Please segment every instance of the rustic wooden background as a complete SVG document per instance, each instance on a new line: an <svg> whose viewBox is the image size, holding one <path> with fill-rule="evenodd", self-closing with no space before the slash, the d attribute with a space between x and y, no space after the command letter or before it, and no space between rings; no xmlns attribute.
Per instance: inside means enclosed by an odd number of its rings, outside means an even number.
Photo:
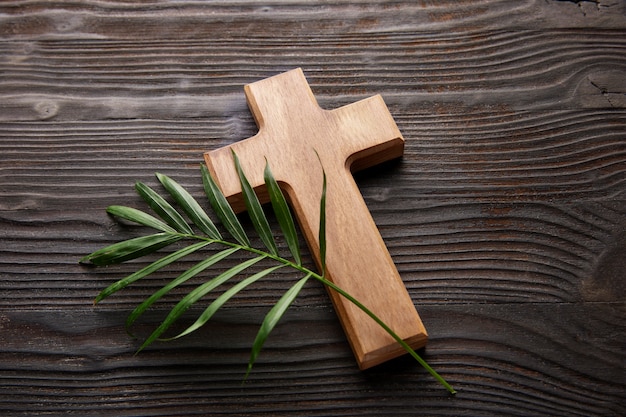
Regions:
<svg viewBox="0 0 626 417"><path fill-rule="evenodd" d="M329 1L124 2L125 1L4 1L0 7L0 415L219 415L626 416L626 4L623 0ZM278 274L237 299L208 326L181 341L159 344L135 356L138 343L126 335L122 321L137 303L189 264L184 264L131 287L94 308L91 301L100 289L134 269L133 264L96 270L78 265L78 258L109 243L143 233L116 223L103 210L112 203L145 207L131 188L137 179L155 186L154 171L170 174L200 198L202 192L198 166L203 152L253 135L256 129L245 102L242 85L302 66L322 107L334 108L380 92L406 138L405 158L357 176L362 192L432 338L422 355L460 391L453 398L410 359L402 358L363 373L358 370L324 289L312 281L268 342L247 384L241 384L252 340L262 316L295 277ZM140 334L150 330L191 283L164 301L139 327Z"/></svg>

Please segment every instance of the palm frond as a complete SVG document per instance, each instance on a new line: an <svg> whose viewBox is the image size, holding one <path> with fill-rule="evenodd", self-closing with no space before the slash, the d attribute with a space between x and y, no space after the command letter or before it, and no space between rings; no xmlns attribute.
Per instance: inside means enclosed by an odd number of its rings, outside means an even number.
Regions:
<svg viewBox="0 0 626 417"><path fill-rule="evenodd" d="M252 256L194 288L175 305L160 324L143 342L137 351L143 350L156 340L169 340L187 335L205 325L223 305L244 289L281 268L287 267L304 276L288 289L265 316L253 344L246 374L248 376L266 340L309 279L313 278L346 298L369 316L394 338L399 344L453 394L453 388L394 332L365 306L325 277L326 237L326 197L327 179L323 169L323 184L320 200L319 255L321 271L317 273L302 265L297 234L294 221L284 196L268 165L264 168L264 179L270 198L271 205L294 262L280 255L267 219L256 195L244 172L237 157L233 152L233 159L240 181L245 204L254 227L268 251L253 248L240 222L205 166L201 166L204 189L213 210L234 242L223 237L213 222L197 201L178 183L165 175L156 173L158 180L191 221L204 234L196 234L180 213L157 192L139 181L135 186L137 192L160 218L131 207L109 206L107 212L116 217L155 229L158 233L122 241L96 251L80 259L80 263L99 266L120 263L150 254L182 240L192 240L191 244L170 253L110 285L99 293L94 301L97 303L129 285L213 244L221 245L224 249L193 265L139 304L127 317L126 326L128 330L143 313L169 292L236 253L243 252ZM276 264L246 277L229 288L208 305L191 325L173 337L162 338L163 334L193 305L236 276L244 274L254 265L264 260L270 260Z"/></svg>

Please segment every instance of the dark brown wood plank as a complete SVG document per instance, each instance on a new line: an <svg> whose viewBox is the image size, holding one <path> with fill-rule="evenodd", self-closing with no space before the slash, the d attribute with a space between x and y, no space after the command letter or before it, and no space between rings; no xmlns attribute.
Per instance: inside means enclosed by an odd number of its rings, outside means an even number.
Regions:
<svg viewBox="0 0 626 417"><path fill-rule="evenodd" d="M405 357L365 372L358 371L334 314L327 309L293 309L266 346L246 385L241 385L249 348L262 311L253 309L231 311L183 342L159 344L136 357L132 356L135 347L118 323L124 318L118 313L99 310L31 311L18 314L7 312L2 315L3 333L9 336L0 348L0 409L7 415L30 415L40 413L78 413L82 415L222 415L392 415L496 415L559 416L622 415L626 410L620 397L626 387L623 378L623 346L618 342L626 337L623 304L590 305L537 303L529 304L488 304L425 306L420 311L433 336L423 355L460 389L456 397L450 399L427 374Z"/></svg>
<svg viewBox="0 0 626 417"><path fill-rule="evenodd" d="M463 108L434 115L424 113L434 109L392 106L397 122L407 141L405 156L394 168L394 176L382 180L386 186L399 188L420 199L487 201L529 201L565 202L622 198L624 191L624 158L626 151L623 134L626 123L626 111L612 109L527 112L502 111L498 112ZM202 191L197 173L203 152L253 135L256 131L249 114L243 111L238 116L201 119L165 120L57 121L2 123L0 148L3 174L0 207L7 212L28 208L30 214L39 210L64 208L68 198L79 199L91 209L114 203L113 195L131 197L134 180L151 181L154 170L171 173L176 169L177 179L195 191ZM77 213L73 220L85 219L84 215Z"/></svg>
<svg viewBox="0 0 626 417"><path fill-rule="evenodd" d="M242 85L296 67L302 67L322 105L332 107L374 94L381 93L390 105L447 108L461 106L519 110L551 108L624 108L626 41L625 30L550 29L541 31L530 30L446 33L377 33L324 36L299 40L288 37L230 36L216 40L152 41L48 40L28 42L7 42L3 47L6 60L1 65L2 111L1 121L133 119L175 119L196 117L231 116L244 110L241 91ZM285 54L285 44L298 53Z"/></svg>
<svg viewBox="0 0 626 417"><path fill-rule="evenodd" d="M397 118L407 140L405 157L378 176L374 170L358 177L364 197L417 303L448 300L464 301L471 285L473 301L581 301L582 288L598 267L596 258L626 231L626 212L621 202L625 191L626 153L622 126L626 126L626 113L613 110L592 112L566 111L506 114L498 117L484 113L438 115L402 114ZM18 291L3 299L7 306L48 304L62 297L77 304L89 303L100 284L93 281L93 272L75 264L81 256L111 242L145 232L118 227L103 211L110 204L127 204L145 208L131 186L137 179L155 186L154 170L170 173L201 200L202 194L198 168L201 158L200 137L229 137L229 123L134 121L71 124L63 123L28 124L29 130L19 129L23 124L4 124L10 134L0 142L4 163L2 185L4 265L4 289ZM138 303L153 286L142 288L124 302ZM49 287L52 280L56 283L38 298L27 289ZM198 131L173 141L170 134L177 131ZM611 286L622 279L615 269ZM323 293L317 295L315 303L326 303ZM50 266L41 272L41 262ZM246 123L244 132L253 131ZM25 281L15 282L16 274Z"/></svg>
<svg viewBox="0 0 626 417"><path fill-rule="evenodd" d="M529 186L525 193L500 192L490 182L507 177L518 159L521 165L537 163L525 154L549 148L570 155L569 141L595 145L610 137L615 110L597 117L593 129L580 129L577 113L557 111L550 117L544 113L508 115L498 124L482 113L446 116L436 122L429 116L413 115L422 124L405 122L408 142L406 157L377 175L373 170L358 177L363 193L422 316L437 306L462 310L451 315L446 309L428 319L442 325L427 324L433 338L427 351L445 355L433 363L470 397L451 405L431 381L414 367L407 373L393 367L360 377L329 309L323 289L310 285L299 302L305 324L287 325L274 336L284 349L264 354L261 361L272 369L258 374L264 386L253 385L254 399L263 392L268 401L250 400L233 406L232 396L244 395L237 383L254 330L246 316L259 317L250 307L269 306L286 287L289 274L275 275L255 292L237 299L231 339L219 339L217 359L200 352L213 346L201 337L157 347L158 354L131 355L135 345L119 329L124 314L173 275L191 264L192 259L158 278L133 286L91 312L84 311L99 289L133 269L128 266L93 271L76 265L77 259L91 250L141 231L117 226L102 211L107 204L126 202L141 206L130 185L137 177L155 185L150 172L161 163L200 196L196 161L183 169L185 157L167 149L162 139L147 150L142 142L144 122L134 123L126 141L115 141L111 151L124 168L90 168L101 162L105 138L93 142L96 151L82 163L75 159L90 133L57 127L56 140L40 141L47 159L14 158L5 185L15 187L4 195L1 284L6 323L23 322L2 337L19 351L7 351L7 411L77 410L86 415L106 409L121 415L178 413L216 411L244 414L248 412L293 413L296 404L310 415L339 414L347 406L352 412L366 406L375 415L387 412L415 412L415 391L427 392L428 413L443 414L456 403L465 410L469 402L487 415L508 414L541 415L547 406L556 415L598 415L622 412L616 399L624 385L619 360L623 338L623 264L617 261L624 252L623 233L626 213L620 197L621 183L614 184L615 195L602 191L605 183L559 195L563 182L546 174L540 192ZM613 345L589 347L582 336L596 330L597 322L571 321L572 310L598 314L596 308L613 315L606 327ZM309 347L300 347L299 331L311 332L319 317L308 318L307 308L323 309L326 322ZM545 326L528 344L509 346L505 340L525 326ZM112 359L100 358L102 337L110 338L112 332L121 349ZM52 343L59 326L73 330L93 326L85 335ZM319 397L318 377L339 381L339 393ZM510 164L497 164L501 155L495 152L504 137L521 139L509 141ZM19 370L12 365L17 357L25 365L26 381L14 386ZM22 402L42 389L45 395L34 409ZM5 141L4 157L29 140ZM35 324L62 308L58 324ZM192 287L188 284L165 300L164 309ZM452 152L454 140L463 144L466 134L467 152L460 156ZM473 347L459 358L443 354L469 345ZM452 344L446 335L456 327L455 318L470 326L458 328ZM458 184L473 180L478 184L460 194ZM122 363L119 369L99 369L97 363ZM565 356L573 363L547 360L543 355ZM516 324L490 325L502 315ZM602 152L590 169L604 169ZM473 128L484 136L478 144L471 140ZM34 356L19 350L35 345L39 352ZM139 383L141 376L162 382L156 385ZM290 390L291 400L277 401L283 390ZM25 325L34 329L15 339ZM203 392L215 392L218 398L206 399ZM491 163L493 178L482 172ZM69 369L55 365L57 356ZM593 348L599 353L579 358ZM89 407L99 398L98 411ZM496 343L490 340L495 334L503 338ZM118 391L115 399L103 392ZM352 390L369 392L365 398ZM217 331L230 331L219 323ZM390 381L404 377L405 384ZM619 163L614 173L624 172ZM497 160L484 161L485 154ZM94 333L100 327L106 336ZM154 409L149 399L161 405Z"/></svg>
<svg viewBox="0 0 626 417"><path fill-rule="evenodd" d="M270 2L53 2L23 1L0 3L0 415L345 415L617 416L625 414L626 359L626 256L626 2L618 0L581 1L414 1ZM76 264L81 255L144 231L115 223L103 210L109 203L145 207L131 188L137 179L155 186L154 170L171 175L201 198L202 189L198 171L203 152L253 135L256 130L242 94L243 85L297 66L303 67L322 106L331 109L381 92L407 141L404 159L358 174L358 184L432 338L423 354L460 392L453 399L415 363L405 357L367 372L359 372L323 288L311 282L270 339L247 385L241 385L249 350L261 317L295 277L281 271L233 301L210 325L190 337L133 355L138 345L123 330L123 319L134 306L202 256L191 258L153 278L141 281L93 308L92 300L100 289L137 268L137 264L93 270ZM174 291L134 329L143 337L199 279ZM185 318L187 323L200 311L200 305Z"/></svg>
<svg viewBox="0 0 626 417"><path fill-rule="evenodd" d="M577 1L551 0L547 1L521 0L489 1L455 0L433 1L373 1L309 2L300 0L287 2L275 1L260 3L253 1L213 2L182 1L173 3L156 1L140 2L115 2L97 1L87 2L59 1L52 4L43 2L9 1L3 3L0 36L15 39L75 38L90 39L126 39L172 39L220 38L233 34L253 35L261 33L269 38L286 34L294 38L323 33L335 35L350 32L396 32L474 30L534 28L545 29L569 27L586 28L624 28L626 24L626 6L622 0Z"/></svg>

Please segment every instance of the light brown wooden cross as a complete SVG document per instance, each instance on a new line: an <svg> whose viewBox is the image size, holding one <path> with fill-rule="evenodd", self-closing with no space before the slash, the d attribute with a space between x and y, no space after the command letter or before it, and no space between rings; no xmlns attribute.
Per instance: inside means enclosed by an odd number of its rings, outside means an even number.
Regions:
<svg viewBox="0 0 626 417"><path fill-rule="evenodd" d="M306 240L319 267L319 205L322 187L322 165L327 175L326 230L327 251L326 264L327 278L352 295L376 314L413 348L425 346L428 335L350 172L402 156L404 141L383 100L379 95L330 111L320 108L301 70L296 69L244 86L247 100L260 132L252 138L206 153L205 159L211 173L237 212L245 209L231 151L235 151L251 184L260 195L261 202L269 202L262 177L267 158L274 175L290 201ZM348 301L333 291L329 292L360 368L365 369L400 355L405 352L379 325Z"/></svg>

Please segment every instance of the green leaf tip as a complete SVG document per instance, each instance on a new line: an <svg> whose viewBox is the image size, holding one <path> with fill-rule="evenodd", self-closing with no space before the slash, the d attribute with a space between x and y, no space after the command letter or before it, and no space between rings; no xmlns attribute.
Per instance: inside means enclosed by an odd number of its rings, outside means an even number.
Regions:
<svg viewBox="0 0 626 417"><path fill-rule="evenodd" d="M161 340L172 340L177 339L191 333L206 324L213 315L229 300L240 291L264 277L281 268L285 267L285 265L277 265L263 270L243 280L232 287L217 298L211 303L192 325L177 335L171 338Z"/></svg>

